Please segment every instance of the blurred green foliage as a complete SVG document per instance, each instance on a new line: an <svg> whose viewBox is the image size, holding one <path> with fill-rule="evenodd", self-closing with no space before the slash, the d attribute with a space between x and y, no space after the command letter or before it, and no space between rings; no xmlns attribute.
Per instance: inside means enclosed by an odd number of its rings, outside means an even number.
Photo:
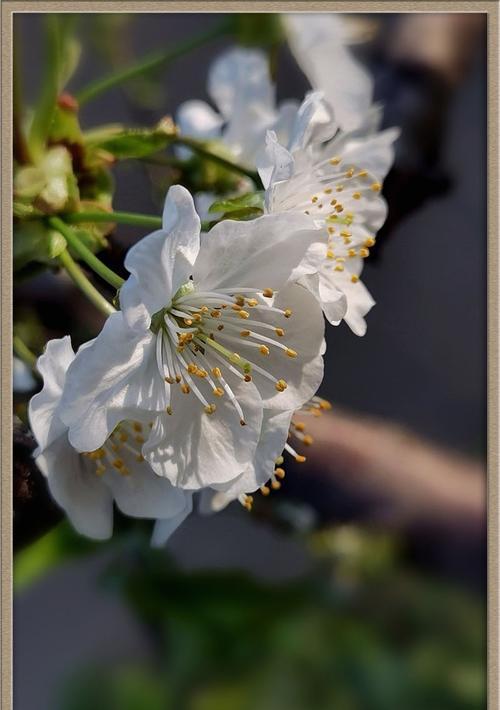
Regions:
<svg viewBox="0 0 500 710"><path fill-rule="evenodd" d="M157 651L154 664L131 664L90 667L71 678L56 704L57 710L338 710L477 710L485 705L484 650L484 606L473 596L415 571L403 561L393 538L364 532L355 528L341 528L320 533L311 541L317 558L316 572L306 579L284 585L263 584L245 574L230 572L181 572L169 563L164 553L150 550L135 536L128 537L110 566L104 580L107 588L126 601L135 617L142 621Z"/></svg>

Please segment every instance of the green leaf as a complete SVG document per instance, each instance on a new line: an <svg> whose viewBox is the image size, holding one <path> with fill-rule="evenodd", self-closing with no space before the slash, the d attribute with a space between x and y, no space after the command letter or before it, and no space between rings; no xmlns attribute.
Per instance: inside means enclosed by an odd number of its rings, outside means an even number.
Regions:
<svg viewBox="0 0 500 710"><path fill-rule="evenodd" d="M13 242L13 262L14 270L17 271L30 262L35 261L46 263L47 259L48 231L41 221L26 221L14 225Z"/></svg>
<svg viewBox="0 0 500 710"><path fill-rule="evenodd" d="M89 553L97 548L97 543L91 541L75 532L67 522L62 522L48 533L29 546L23 549L15 555L13 568L14 588L16 592L32 584L50 570L67 560Z"/></svg>
<svg viewBox="0 0 500 710"><path fill-rule="evenodd" d="M145 157L162 150L168 146L173 137L162 130L128 129L118 134L92 144L93 147L102 149L108 152L118 159Z"/></svg>
<svg viewBox="0 0 500 710"><path fill-rule="evenodd" d="M220 200L213 203L209 209L209 213L222 213L236 219L242 218L242 216L262 214L264 205L263 191L244 194L233 198Z"/></svg>

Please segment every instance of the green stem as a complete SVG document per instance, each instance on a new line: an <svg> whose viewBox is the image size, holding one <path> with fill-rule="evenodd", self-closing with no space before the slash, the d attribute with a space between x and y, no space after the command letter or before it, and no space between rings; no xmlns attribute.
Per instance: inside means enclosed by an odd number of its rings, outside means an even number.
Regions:
<svg viewBox="0 0 500 710"><path fill-rule="evenodd" d="M51 226L62 234L68 243L85 263L96 273L108 283L112 286L118 289L123 285L124 281L120 276L110 269L99 259L88 248L78 237L68 225L66 225L59 217L51 217L48 221Z"/></svg>
<svg viewBox="0 0 500 710"><path fill-rule="evenodd" d="M258 172L214 153L207 149L203 142L196 139L185 136L177 136L172 139L172 143L176 143L189 148L205 159L220 165L226 169L243 175L253 180L256 184L260 184L260 178Z"/></svg>
<svg viewBox="0 0 500 710"><path fill-rule="evenodd" d="M15 354L32 369L35 369L37 358L36 356L28 347L18 335L13 335L13 349Z"/></svg>
<svg viewBox="0 0 500 710"><path fill-rule="evenodd" d="M162 224L162 218L143 214L125 212L83 211L82 212L70 213L64 214L64 220L70 224L76 224L90 222L96 223L101 222L125 224L155 228L161 228Z"/></svg>
<svg viewBox="0 0 500 710"><path fill-rule="evenodd" d="M158 216L154 216L137 213L133 213L116 211L112 212L94 211L81 211L83 212L69 213L63 215L65 222L69 224L90 223L95 223L106 222L111 223L126 224L134 226L141 226L153 229L162 229L162 218ZM203 231L207 231L211 227L212 221L202 221L201 225Z"/></svg>
<svg viewBox="0 0 500 710"><path fill-rule="evenodd" d="M55 15L48 15L46 19L46 65L44 75L41 82L41 94L36 106L29 135L29 147L35 160L41 157L46 143L57 100L59 75L60 37L58 19Z"/></svg>
<svg viewBox="0 0 500 710"><path fill-rule="evenodd" d="M74 261L66 248L58 257L59 262L74 282L93 304L107 316L115 312L114 308L97 290L88 279L75 261Z"/></svg>
<svg viewBox="0 0 500 710"><path fill-rule="evenodd" d="M191 38L169 50L156 52L149 55L142 60L119 72L114 72L100 79L94 81L75 95L80 106L107 90L133 78L152 71L170 62L215 38L223 35L230 29L227 20L208 31Z"/></svg>

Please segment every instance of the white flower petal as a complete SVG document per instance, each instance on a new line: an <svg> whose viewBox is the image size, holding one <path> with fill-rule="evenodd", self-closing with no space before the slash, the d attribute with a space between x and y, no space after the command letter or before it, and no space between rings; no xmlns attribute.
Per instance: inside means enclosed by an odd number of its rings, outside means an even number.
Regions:
<svg viewBox="0 0 500 710"><path fill-rule="evenodd" d="M328 321L333 324L338 324L344 317L347 311L347 300L343 291L339 290L333 281L322 273L317 273L302 277L300 281L315 297L319 302Z"/></svg>
<svg viewBox="0 0 500 710"><path fill-rule="evenodd" d="M288 34L291 49L299 65L313 87L324 92L326 98L332 106L339 125L346 130L355 128L360 124L372 101L373 82L367 71L355 60L345 45L346 34L344 30L342 16L335 13L326 13L304 14L285 14L284 19Z"/></svg>
<svg viewBox="0 0 500 710"><path fill-rule="evenodd" d="M50 445L35 461L43 473L47 476L49 489L56 502L64 509L71 523L79 533L95 539L108 539L112 533L113 509L112 494L90 467L92 465L86 462L70 445L66 436L61 436Z"/></svg>
<svg viewBox="0 0 500 710"><path fill-rule="evenodd" d="M145 456L156 473L169 479L173 485L190 491L232 480L242 473L253 456L260 434L262 418L262 405L258 391L253 383L241 382L227 376L227 380L243 411L246 425L241 425L239 416L227 395L216 400L217 411L210 415L206 414L200 403L193 393L186 395L180 392L178 388L172 387L172 415L162 415L158 417L143 451Z"/></svg>
<svg viewBox="0 0 500 710"><path fill-rule="evenodd" d="M140 463L135 460L132 454L126 451L121 451L120 455L129 473L124 475L115 470L111 470L102 476L103 482L108 485L119 508L127 515L140 518L172 518L184 510L185 496L182 491L173 487L168 480L157 475L145 461Z"/></svg>
<svg viewBox="0 0 500 710"><path fill-rule="evenodd" d="M43 378L43 389L31 398L28 411L31 428L42 451L55 440L66 432L66 427L55 412L58 407L64 385L67 370L74 357L74 353L71 344L71 340L68 335L60 339L55 339L48 342L44 353L37 359L37 368Z"/></svg>
<svg viewBox="0 0 500 710"><path fill-rule="evenodd" d="M287 146L289 151L293 153L298 150L304 149L310 145L330 140L337 130L332 109L330 105L324 100L323 92L317 91L315 92L310 92L302 103L297 112L289 142Z"/></svg>
<svg viewBox="0 0 500 710"><path fill-rule="evenodd" d="M193 280L199 289L205 291L228 287L280 288L287 280L295 267L299 264L306 250L315 237L313 226L307 216L293 213L272 215L266 215L250 221L240 221L224 220L213 227L209 234L202 240L199 256L193 269Z"/></svg>
<svg viewBox="0 0 500 710"><path fill-rule="evenodd" d="M165 545L168 540L173 533L187 517L191 513L193 505L192 500L192 494L184 493L184 506L182 510L174 516L169 518L157 520L154 527L151 541L151 545L157 548Z"/></svg>
<svg viewBox="0 0 500 710"><path fill-rule="evenodd" d="M125 261L125 266L132 275L120 290L120 303L126 321L132 327L144 328L144 320L142 316L140 304L144 306L150 316L169 304L176 291L188 280L199 249L200 220L195 210L193 200L189 192L181 185L174 185L168 190L163 215L163 228L142 239L128 251Z"/></svg>
<svg viewBox="0 0 500 710"><path fill-rule="evenodd" d="M186 135L201 138L212 138L218 136L224 121L222 117L218 114L205 102L198 100L190 100L183 103L179 108L177 114L177 124L182 135Z"/></svg>
<svg viewBox="0 0 500 710"><path fill-rule="evenodd" d="M267 131L265 143L265 148L257 155L257 168L263 185L265 189L277 182L289 179L294 174L295 162L293 157L289 150L279 143L276 133L273 131Z"/></svg>
<svg viewBox="0 0 500 710"><path fill-rule="evenodd" d="M361 281L354 283L351 281L350 274L343 272L337 286L341 288L346 297L347 303L347 310L344 319L354 333L359 336L363 336L366 332L367 327L364 317L371 309L376 304L368 290Z"/></svg>
<svg viewBox="0 0 500 710"><path fill-rule="evenodd" d="M288 435L293 412L277 412L273 410L265 410L263 418L260 437L252 464L236 479L228 484L215 485L214 489L224 493L228 501L233 500L241 494L254 492L268 481L273 473L276 461L283 451Z"/></svg>
<svg viewBox="0 0 500 710"><path fill-rule="evenodd" d="M269 77L269 65L266 56L261 50L233 48L221 55L212 65L209 71L208 84L208 92L226 120L230 120L237 111L246 111L252 108L256 107L271 111L274 107L274 88Z"/></svg>
<svg viewBox="0 0 500 710"><path fill-rule="evenodd" d="M292 284L280 291L275 300L274 305L282 309L291 308L292 314L290 318L284 318L281 324L285 331L285 335L282 339L284 345L297 353L295 357L290 357L282 350L270 345L270 356L262 356L243 341L238 351L241 356L259 365L277 380L284 379L288 387L282 392L277 391L274 383L255 370L252 375L261 395L265 407L282 411L299 409L303 403L315 394L323 378L323 364L320 353L324 332L324 320L320 306L312 294L300 285ZM264 310L260 312L261 321L276 324L275 315Z"/></svg>
<svg viewBox="0 0 500 710"><path fill-rule="evenodd" d="M61 403L61 417L70 430L69 437L72 444L78 451L93 451L103 444L118 423L125 419L139 419L146 416L149 411L163 411L168 403L168 386L159 375L155 358L155 336L149 330L142 334L131 330L125 323L119 311L109 317L98 337L79 350L67 373L67 378Z"/></svg>

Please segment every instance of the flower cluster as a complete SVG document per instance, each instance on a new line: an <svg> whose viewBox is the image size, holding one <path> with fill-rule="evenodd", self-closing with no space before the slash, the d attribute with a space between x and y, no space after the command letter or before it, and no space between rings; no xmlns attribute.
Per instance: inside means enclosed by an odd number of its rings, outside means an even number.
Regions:
<svg viewBox="0 0 500 710"><path fill-rule="evenodd" d="M192 510L194 496L203 508L219 510L236 498L249 510L256 490L266 495L281 486L286 455L302 463L305 449L312 441L303 420L330 407L316 395L323 376L324 318L336 326L342 319L360 336L367 330L364 317L375 302L360 280L363 263L387 214L381 184L392 162L397 129L379 131L380 109L365 104L366 77L340 41L333 45L342 67L356 67L352 81L363 84L363 99L355 103L345 75L328 87L308 93L301 105L291 101L276 108L266 57L256 50L230 49L210 69L209 92L219 112L196 100L180 107L177 121L181 134L217 141L229 157L258 169L264 192L262 215L243 221L223 219L204 233L192 196L182 185L171 186L166 197L161 228L140 240L129 251L124 262L129 275L117 295L118 310L109 315L100 334L74 353L69 337L50 341L37 363L44 387L30 402L30 422L39 446L34 455L53 495L80 533L102 539L111 535L114 503L127 516L155 519L152 543L160 546ZM293 48L308 55L306 74L321 79L322 72L310 68L311 62L326 62L324 37L310 52L303 36L298 39L295 18L287 19ZM325 32L325 26L308 26L310 32ZM256 188L247 180L245 190Z"/></svg>

